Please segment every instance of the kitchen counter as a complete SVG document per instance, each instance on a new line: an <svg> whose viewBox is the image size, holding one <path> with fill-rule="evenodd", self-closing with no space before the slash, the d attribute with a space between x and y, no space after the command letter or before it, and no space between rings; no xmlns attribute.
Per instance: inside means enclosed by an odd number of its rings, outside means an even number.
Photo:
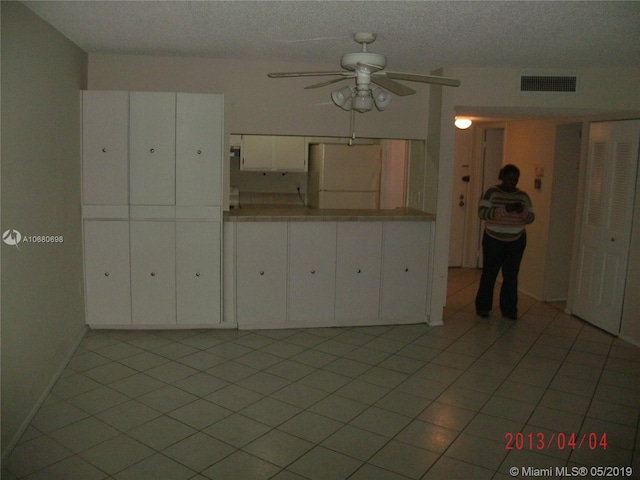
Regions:
<svg viewBox="0 0 640 480"><path fill-rule="evenodd" d="M224 212L224 221L239 222L253 222L257 221L274 222L285 221L290 222L303 221L435 221L435 215L411 208L402 208L386 210L358 209L354 210L348 209L317 209L305 207L278 205L250 205Z"/></svg>

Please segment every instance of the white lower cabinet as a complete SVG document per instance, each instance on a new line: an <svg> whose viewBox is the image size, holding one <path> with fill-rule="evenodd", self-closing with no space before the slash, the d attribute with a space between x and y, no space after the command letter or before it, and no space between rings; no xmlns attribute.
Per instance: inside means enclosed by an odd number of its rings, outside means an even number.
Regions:
<svg viewBox="0 0 640 480"><path fill-rule="evenodd" d="M90 325L130 325L132 321L131 314L129 232L129 221L84 221L84 241L86 297L86 323Z"/></svg>
<svg viewBox="0 0 640 480"><path fill-rule="evenodd" d="M288 321L294 325L326 325L332 323L334 317L336 261L336 234L337 226L336 222L290 222L289 227L289 254L288 287L289 294Z"/></svg>
<svg viewBox="0 0 640 480"><path fill-rule="evenodd" d="M137 221L85 220L84 229L87 324L94 327L131 326L181 326L202 327L219 325L222 321L221 254L221 221Z"/></svg>
<svg viewBox="0 0 640 480"><path fill-rule="evenodd" d="M132 322L136 325L170 325L176 323L176 286L175 245L175 223L170 221L132 221L130 227L131 267Z"/></svg>
<svg viewBox="0 0 640 480"><path fill-rule="evenodd" d="M341 222L338 224L337 245L336 299L335 317L338 322L354 323L374 323L378 317L379 311L380 283L382 248L382 222Z"/></svg>
<svg viewBox="0 0 640 480"><path fill-rule="evenodd" d="M272 328L362 325L426 322L428 309L431 248L431 222L417 221L276 221L257 221L253 222L237 222L235 226L235 317L239 328Z"/></svg>
<svg viewBox="0 0 640 480"><path fill-rule="evenodd" d="M221 283L221 222L176 222L176 282L177 324L182 325L213 325L221 323L222 316L221 307L222 292Z"/></svg>
<svg viewBox="0 0 640 480"><path fill-rule="evenodd" d="M238 222L236 244L236 318L239 328L271 328L285 325L287 316L287 222Z"/></svg>
<svg viewBox="0 0 640 480"><path fill-rule="evenodd" d="M385 319L425 321L426 316L428 292L431 242L431 222L393 222L383 222L383 248L382 281L380 312L381 318Z"/></svg>

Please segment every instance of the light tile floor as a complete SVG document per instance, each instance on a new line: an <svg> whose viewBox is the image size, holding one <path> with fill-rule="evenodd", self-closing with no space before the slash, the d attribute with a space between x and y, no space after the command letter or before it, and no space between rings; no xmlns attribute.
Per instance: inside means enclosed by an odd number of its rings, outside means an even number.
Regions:
<svg viewBox="0 0 640 480"><path fill-rule="evenodd" d="M481 319L474 315L473 301L478 277L476 270L451 269L444 327L422 325L258 331L90 331L3 468L2 479L56 480L311 479L391 480L410 479L509 479L511 467L549 469L585 466L633 467L632 477L619 475L609 478L640 478L640 349L567 315L558 308L521 296L521 319L515 322L499 318ZM530 478L534 472L525 470L522 478Z"/></svg>

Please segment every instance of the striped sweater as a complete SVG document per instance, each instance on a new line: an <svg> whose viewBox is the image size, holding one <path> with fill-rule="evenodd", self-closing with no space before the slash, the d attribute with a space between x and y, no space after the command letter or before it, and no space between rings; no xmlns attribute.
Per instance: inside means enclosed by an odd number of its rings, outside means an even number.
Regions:
<svg viewBox="0 0 640 480"><path fill-rule="evenodd" d="M494 238L505 241L512 241L518 239L525 230L525 225L532 223L535 218L532 205L529 196L523 191L517 189L513 192L507 192L500 189L500 186L495 186L488 189L480 200L478 211L479 218L486 221L485 230L488 235ZM521 203L524 207L522 212L507 212L506 205L511 203Z"/></svg>

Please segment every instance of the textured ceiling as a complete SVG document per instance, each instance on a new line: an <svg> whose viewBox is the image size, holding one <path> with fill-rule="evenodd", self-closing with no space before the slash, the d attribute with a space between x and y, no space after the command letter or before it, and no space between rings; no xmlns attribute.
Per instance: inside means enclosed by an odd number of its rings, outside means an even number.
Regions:
<svg viewBox="0 0 640 480"><path fill-rule="evenodd" d="M301 1L60 1L22 2L88 53L197 56L231 59L254 59L339 65L340 54L360 48L349 38L353 33L361 31L377 33L378 39L368 50L388 56L388 69L424 73L439 67L462 66L559 68L618 66L640 67L640 1L630 1Z"/></svg>

